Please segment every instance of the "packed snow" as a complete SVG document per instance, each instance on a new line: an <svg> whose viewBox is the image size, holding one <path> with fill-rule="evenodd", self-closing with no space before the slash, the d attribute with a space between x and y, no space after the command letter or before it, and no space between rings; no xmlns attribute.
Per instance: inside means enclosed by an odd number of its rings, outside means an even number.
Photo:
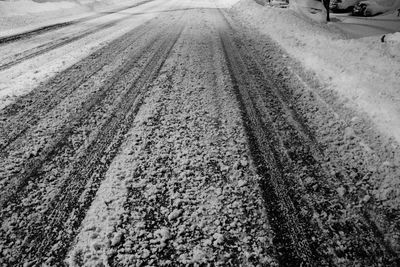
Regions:
<svg viewBox="0 0 400 267"><path fill-rule="evenodd" d="M212 25L213 20L207 20L207 26L194 27L205 15L198 11L198 16L190 17L191 21L184 21L188 26L164 65L160 75L146 94L121 152L113 162L82 225L86 226L78 235L69 253L69 266L107 266L107 258L114 252L113 265L130 266L152 264L171 265L171 261L159 257L164 248L170 248L178 263L186 265L199 265L211 262L221 265L237 255L226 254L223 249L229 236L242 237L228 242L230 249L240 245L244 257L252 257L269 266L276 266L275 260L267 255L269 235L268 224L259 222L267 219L262 207L262 199L258 198L257 183L260 178L253 170L249 156L244 128L240 124L240 112L233 94L229 90L222 49L218 48L219 38ZM206 43L211 38L212 50ZM154 221L158 223L153 227L150 223Z"/></svg>
<svg viewBox="0 0 400 267"><path fill-rule="evenodd" d="M283 178L283 185L289 184L288 190L293 190L293 199L304 196L296 207L296 212L312 215L310 233L322 233L336 244L331 248L353 249L345 234L356 235L346 223L358 220L359 208L363 217L372 205L391 204L396 212L399 205L398 161L393 160L398 147L381 146L381 136L368 143L357 128L369 118L385 136L400 140L400 33L394 28L377 26L377 22L385 24L389 15L396 24L394 12L370 20L365 26L346 21L348 15L334 15L331 23L325 23L323 9L312 1L289 8L281 1L273 1L273 5L261 6L250 0L198 0L158 0L68 27L62 28L9 44L2 44L0 59L18 58L18 53L42 52L0 72L0 99L11 97L0 108L33 91L19 107L20 117L6 114L7 129L19 128L3 139L10 143L10 156L6 158L7 182L15 180L12 175L18 171L24 179L31 179L27 186L9 182L0 200L7 204L8 187L19 197L4 212L6 220L1 232L7 244L0 248L5 257L0 259L0 264L25 260L22 256L28 250L30 259L42 251L44 256L24 264L30 266L45 260L49 263L62 260L52 256L69 249L67 262L73 266L92 266L156 264L172 265L165 255L182 264L200 265L209 262L221 266L242 257L243 262L258 261L261 265L276 266L278 227L292 234L279 224L287 221L265 209L266 204L261 196L285 191L269 192L266 180ZM18 9L19 1L8 12L2 25L15 33L17 28L66 20L68 12L56 19L55 15L70 9L81 17L96 4L89 0L68 8L62 4L51 10L51 3L28 3L42 6L46 9ZM352 108L351 119L343 116L321 97L320 92L327 93L344 112ZM260 152L274 151L262 161L255 161L249 138L255 139ZM313 226L319 224L327 229L341 221L345 232L336 229L314 232ZM40 235L30 229L40 226L39 233L47 231L47 225L56 237L53 244L50 235ZM296 99L294 105L281 99L285 90ZM256 170L278 169L269 176ZM21 240L34 240L25 251ZM293 202L276 198L282 207ZM26 174L33 162L41 166ZM19 25L13 23L19 18L28 18ZM249 101L239 100L250 91ZM321 156L318 144L326 145ZM255 115L255 119L249 116L248 106ZM268 99L263 95L266 90L271 90ZM354 26L351 31L343 31L346 26ZM304 129L316 130L310 136ZM39 250L31 244L44 244ZM245 127L256 133L253 138ZM301 120L294 115L300 110ZM51 47L52 42L64 45ZM40 51L46 45L52 49ZM270 76L262 70L272 70ZM78 216L85 216L82 224ZM68 193L66 200L61 195Z"/></svg>
<svg viewBox="0 0 400 267"><path fill-rule="evenodd" d="M35 2L31 0L18 0L20 1L4 2L0 2L0 11L3 16L24 15L37 13L58 11L67 9L76 8L81 5L76 2L65 1L53 2L45 2L41 3Z"/></svg>
<svg viewBox="0 0 400 267"><path fill-rule="evenodd" d="M0 37L32 30L41 27L84 17L106 10L120 6L125 6L139 1L137 0L123 0L119 1L115 0L102 0L98 1L94 0L86 0L66 1L68 0L45 2L41 2L29 0L18 0L16 1L0 1Z"/></svg>
<svg viewBox="0 0 400 267"><path fill-rule="evenodd" d="M138 6L133 9L128 9L123 12L108 14L81 24L63 28L33 37L25 42L6 44L2 46L3 51L0 55L0 62L3 63L13 58L17 55L32 51L36 47L42 47L50 42L61 42L71 35L79 34L85 30L98 27L105 23L111 23L116 20L125 19L113 26L86 36L53 50L22 62L15 68L10 68L3 71L0 75L0 109L12 103L19 97L28 93L40 84L46 81L59 72L64 70L86 57L115 39L155 17L158 13L153 11L164 8L164 1L161 5L156 1ZM7 31L0 31L0 37L12 33L19 32L19 29L12 28ZM54 24L57 20L51 19L42 25ZM124 2L126 7L127 3L134 4L140 0ZM62 17L60 20L68 21L69 17ZM142 13L131 17L130 14L138 12ZM117 6L109 6L108 9L113 9ZM154 12L147 12L151 10Z"/></svg>
<svg viewBox="0 0 400 267"><path fill-rule="evenodd" d="M6 2L0 2L0 36L9 35L11 34L29 30L54 23L59 23L66 20L62 18L67 18L71 17L75 18L91 11L87 6L77 4L76 2L69 2L65 1L54 3L55 2L38 3L31 0L18 0L20 1Z"/></svg>
<svg viewBox="0 0 400 267"><path fill-rule="evenodd" d="M312 71L333 90L338 92L358 109L368 114L375 123L388 135L400 140L399 106L400 96L400 83L398 78L400 74L400 50L399 39L400 19L397 15L397 10L400 6L400 2L395 0L370 0L371 8L385 14L370 18L353 17L348 14L334 14L331 23L324 23L324 9L319 1L311 0L292 1L290 9L275 8L267 5L263 7L250 0L244 0L234 6L241 18L248 23L256 27L276 40L290 53ZM118 2L121 6L135 1L94 1L90 0L71 2L65 1L36 3L30 0L20 0L11 2L0 2L0 11L2 15L0 19L0 37L24 29L53 23L68 19L72 13L76 16L90 13L94 6L104 6ZM238 1L218 1L218 8L229 8ZM196 1L196 7L217 7L209 1ZM348 5L353 4L352 0L348 0L341 3ZM275 6L279 5L279 1L274 1Z"/></svg>

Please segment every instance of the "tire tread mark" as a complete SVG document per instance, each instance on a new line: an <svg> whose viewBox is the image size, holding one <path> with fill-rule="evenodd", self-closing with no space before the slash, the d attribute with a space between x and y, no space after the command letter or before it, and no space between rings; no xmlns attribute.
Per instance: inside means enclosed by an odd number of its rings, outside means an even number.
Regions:
<svg viewBox="0 0 400 267"><path fill-rule="evenodd" d="M249 138L252 153L256 163L258 172L263 178L261 185L269 214L271 216L270 221L276 235L275 244L279 253L278 259L282 265L287 266L313 265L315 253L305 237L305 232L302 228L293 203L288 194L285 184L283 169L275 155L273 145L270 144L272 136L263 121L255 99L249 94L249 90L255 86L252 81L248 78L246 65L241 58L239 50L233 46L233 41L226 31L230 27L225 23L226 27L219 30L221 41L236 96L241 107L243 119Z"/></svg>
<svg viewBox="0 0 400 267"><path fill-rule="evenodd" d="M158 37L154 37L148 44L148 45L134 55L124 64L115 70L111 78L107 80L105 84L102 85L100 89L93 94L89 100L82 106L74 111L74 112L62 126L57 135L52 139L50 144L46 146L45 150L39 156L32 159L29 159L25 162L21 172L13 178L16 182L11 188L9 187L0 195L0 207L4 207L11 203L15 203L19 201L22 190L28 183L30 177L34 177L37 172L39 171L43 164L57 153L57 149L61 149L64 142L72 132L75 126L81 122L85 116L98 106L100 106L103 99L108 92L119 80L119 79L129 71L141 57L145 50L151 50Z"/></svg>
<svg viewBox="0 0 400 267"><path fill-rule="evenodd" d="M27 255L33 259L42 259L51 252L52 257L54 257L55 262L59 262L63 260L67 252L68 246L76 234L82 220L96 193L97 189L107 170L109 165L116 154L124 138L124 136L129 129L141 104L143 95L159 72L181 34L184 26L179 26L179 30L169 34L168 38L153 55L141 72L138 78L131 87L120 99L120 103L116 105L114 110L107 120L98 128L97 137L77 158L74 162L71 171L68 175L68 179L62 186L60 192L51 202L48 209L34 226L30 229L29 234L25 239L26 242L22 248L22 254ZM72 213L76 215L72 222L72 233L67 232L64 224ZM84 192L86 184L91 183L91 189L81 204L79 204L78 197ZM61 236L65 245L52 251L52 247L54 243ZM46 228L51 230L46 232L45 237L43 234Z"/></svg>
<svg viewBox="0 0 400 267"><path fill-rule="evenodd" d="M93 53L81 61L75 64L26 95L21 97L14 103L0 111L0 116L7 120L1 125L0 140L0 158L5 158L8 154L8 148L14 141L20 137L30 128L37 124L43 115L47 113L55 107L65 98L76 90L85 82L97 74L115 58L113 55L117 55L130 47L133 42L140 40L141 37L146 34L151 23L148 22L122 36L98 51ZM111 45L114 47L113 51L105 60L104 55ZM122 41L131 36L128 41ZM65 77L74 77L74 79L69 79Z"/></svg>
<svg viewBox="0 0 400 267"><path fill-rule="evenodd" d="M37 28L37 29L32 30L18 34L5 36L0 38L0 45L1 45L32 37L50 31L69 26L79 23L88 21L90 20L99 18L107 15L111 12L111 13L115 13L128 9L135 7L154 1L155 0L145 0L138 3L125 7L115 9L106 13L108 14L93 15L79 19L74 20L50 25Z"/></svg>
<svg viewBox="0 0 400 267"><path fill-rule="evenodd" d="M291 100L291 96L285 91L279 90L279 85L275 81L270 79L270 76L262 65L260 59L256 57L253 53L246 53L250 59L255 65L256 71L260 73L263 77L263 81L266 82L274 95L279 102L283 111L287 115L286 118L287 120L296 131L300 134L302 138L313 151L313 155L320 157L322 156L322 149L309 129L296 111L290 107ZM235 38L235 42L241 47L246 47L242 39L243 38ZM220 12L229 28L232 30L232 26L224 14Z"/></svg>
<svg viewBox="0 0 400 267"><path fill-rule="evenodd" d="M232 38L226 37L225 52L227 58L237 56L231 61L240 66L230 67L231 74L238 100L242 109L251 148L251 152L257 164L257 170L264 178L261 183L266 205L273 217L277 216L277 220L272 222L273 228L282 231L281 220L288 220L284 209L273 207L282 204L280 198L292 202L294 209L285 211L293 212L297 221L293 226L300 229L300 235L298 240L303 240L309 247L309 257L305 257L301 254L295 253L290 257L286 257L293 251L287 251L293 244L297 245L296 239L290 240L291 235L285 240L286 233L277 233L278 247L284 247L280 259L282 265L292 266L305 265L336 265L338 258L344 257L348 264L359 262L363 264L379 265L383 264L391 267L396 256L392 249L386 246L381 234L373 223L363 214L358 214L354 219L357 223L348 223L344 226L334 225L328 222L302 215L303 209L310 214L318 214L326 208L327 198L332 192L332 185L316 190L306 189L302 183L300 176L305 174L316 179L320 185L327 181L324 176L328 175L320 165L320 158L324 153L310 131L299 113L291 107L292 100L287 85L279 85L280 75L279 70L264 68L253 52L245 46L243 39L238 37L234 34ZM336 247L336 243L328 242L339 226L346 234L346 239L358 249L343 252ZM280 191L273 187L275 182L281 183L287 191L287 196L279 196ZM235 52L229 52L229 43L238 44ZM225 19L229 32L236 33L229 24L226 18ZM242 82L245 78L251 80L251 74L256 81ZM284 158L281 152L289 152L289 158ZM277 170L275 178L271 169ZM290 163L290 156L294 159L294 163ZM308 171L300 171L303 166ZM254 108L253 113L248 110Z"/></svg>
<svg viewBox="0 0 400 267"><path fill-rule="evenodd" d="M114 26L120 22L130 18L131 16L130 14L119 19L114 20L110 22L107 22L95 27L94 29L89 29L74 35L58 39L58 40L47 43L31 49L29 49L19 54L9 57L10 59L4 63L0 65L0 71L2 71L18 64L29 59L33 58L46 53L50 51L64 46L81 39L87 36L106 29L110 28Z"/></svg>
<svg viewBox="0 0 400 267"><path fill-rule="evenodd" d="M46 53L50 51L61 47L90 35L102 30L109 28L116 25L120 21L114 21L109 23L103 24L98 27L94 29L87 30L75 35L70 36L66 38L61 38L58 40L41 45L10 57L9 61L6 59L3 61L7 62L0 65L0 71L2 71L9 68L19 64L22 62Z"/></svg>

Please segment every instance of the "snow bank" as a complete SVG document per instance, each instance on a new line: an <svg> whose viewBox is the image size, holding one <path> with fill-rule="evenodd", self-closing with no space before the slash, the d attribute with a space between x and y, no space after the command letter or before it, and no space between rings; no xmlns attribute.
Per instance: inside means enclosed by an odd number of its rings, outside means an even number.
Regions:
<svg viewBox="0 0 400 267"><path fill-rule="evenodd" d="M317 0L299 0L295 1L290 1L290 5L291 7L300 8L311 8L322 9L324 8L322 2Z"/></svg>
<svg viewBox="0 0 400 267"><path fill-rule="evenodd" d="M57 11L61 10L66 9L76 8L80 6L78 3L74 2L63 1L57 2L52 2L38 3L31 0L18 0L20 1L6 2L0 2L0 12L1 16L10 16L21 15L46 12Z"/></svg>
<svg viewBox="0 0 400 267"><path fill-rule="evenodd" d="M367 6L366 10L367 10L369 14L374 15L389 12L398 9L400 6L400 1L394 0L368 0L364 1L360 1L360 4L366 4Z"/></svg>
<svg viewBox="0 0 400 267"><path fill-rule="evenodd" d="M339 2L331 1L331 5L336 10L344 10L360 2L367 3L367 10L370 15L383 14L375 17L367 17L353 16L349 13L341 14L331 12L331 17L332 23L334 23L342 29L342 31L347 33L355 37L364 37L376 34L383 34L397 32L400 28L400 20L397 14L397 9L400 8L400 1L396 0L368 0L364 1L360 0L342 0ZM316 0L298 0L296 1L291 1L290 8L301 16L321 23L326 21L326 12L321 2Z"/></svg>
<svg viewBox="0 0 400 267"><path fill-rule="evenodd" d="M375 2L375 3L383 8L386 8L388 10L393 10L399 8L400 8L400 1L398 0L366 0L362 2Z"/></svg>
<svg viewBox="0 0 400 267"><path fill-rule="evenodd" d="M38 3L31 0L17 0L19 1L5 2L0 1L0 36L5 36L30 30L51 24L64 22L66 17L71 17L75 18L80 15L90 12L90 8L75 2L61 1L56 3L54 2Z"/></svg>
<svg viewBox="0 0 400 267"><path fill-rule="evenodd" d="M0 36L6 36L32 30L40 27L72 20L91 15L95 12L109 10L111 7L124 6L140 1L138 0L75 0L71 1L65 0L45 0L38 2L30 0L20 0L9 2L0 1Z"/></svg>
<svg viewBox="0 0 400 267"><path fill-rule="evenodd" d="M399 33L388 35L385 43L380 42L381 36L375 36L358 39L348 39L332 24L322 24L305 18L297 13L292 9L281 9L262 7L251 0L243 0L232 9L241 20L276 40L295 58L299 60L308 69L316 73L318 78L344 98L351 107L368 115L381 131L388 136L392 136L400 142L400 49L398 43Z"/></svg>
<svg viewBox="0 0 400 267"><path fill-rule="evenodd" d="M19 0L15 1L0 1L0 13L1 17L7 17L19 15L26 15L40 13L52 12L64 10L74 9L75 11L82 10L82 9L87 10L89 7L98 6L117 5L128 4L136 1L134 0L124 0L120 1L116 0L74 0L70 1L66 0L41 0L43 1L35 0Z"/></svg>
<svg viewBox="0 0 400 267"><path fill-rule="evenodd" d="M290 9L294 11L305 18L310 18L308 19L314 20L318 22L324 22L326 19L326 11L322 3L322 2L315 0L299 0L295 1L291 1L290 4Z"/></svg>
<svg viewBox="0 0 400 267"><path fill-rule="evenodd" d="M391 44L396 45L400 44L400 32L399 32L392 34L388 34L385 39L388 44L393 43Z"/></svg>

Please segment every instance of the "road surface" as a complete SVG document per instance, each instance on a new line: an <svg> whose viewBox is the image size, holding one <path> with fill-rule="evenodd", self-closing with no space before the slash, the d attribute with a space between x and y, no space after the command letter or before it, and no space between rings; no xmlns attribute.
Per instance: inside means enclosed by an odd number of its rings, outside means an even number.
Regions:
<svg viewBox="0 0 400 267"><path fill-rule="evenodd" d="M399 172L394 168L383 168L375 155L389 163L393 158L393 148L382 148L376 140L372 142L367 133L358 135L343 120L328 96L317 94L319 85L270 38L256 33L236 19L229 11L229 1L155 1L138 2L130 7L72 23L46 28L3 41L0 45L0 78L3 82L3 91L14 90L14 95L1 102L0 119L0 262L3 266L130 266L198 264L260 266L395 265L399 263L398 228L383 206L377 205L373 194L374 183Z"/></svg>

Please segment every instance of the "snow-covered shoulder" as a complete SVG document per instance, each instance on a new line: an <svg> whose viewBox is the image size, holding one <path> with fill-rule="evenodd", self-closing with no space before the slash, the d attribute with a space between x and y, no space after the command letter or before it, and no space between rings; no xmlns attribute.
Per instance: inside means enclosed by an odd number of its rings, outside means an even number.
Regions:
<svg viewBox="0 0 400 267"><path fill-rule="evenodd" d="M348 106L359 112L366 114L382 133L389 137L393 137L400 143L400 56L399 33L386 34L384 38L382 34L359 38L349 38L348 34L341 32L335 22L327 24L313 20L298 13L296 9L278 9L267 6L263 7L257 4L252 0L243 0L233 8L233 12L246 24L256 28L261 32L272 37L294 58L301 62L306 69L313 71L326 87L342 97Z"/></svg>
<svg viewBox="0 0 400 267"><path fill-rule="evenodd" d="M63 0L54 0L50 2L46 1L20 0L14 1L0 1L0 37L7 36L33 30L37 28L81 18L103 10L109 9L116 6L122 6L139 1L140 0L123 0L119 1L115 0L77 0L73 1Z"/></svg>

